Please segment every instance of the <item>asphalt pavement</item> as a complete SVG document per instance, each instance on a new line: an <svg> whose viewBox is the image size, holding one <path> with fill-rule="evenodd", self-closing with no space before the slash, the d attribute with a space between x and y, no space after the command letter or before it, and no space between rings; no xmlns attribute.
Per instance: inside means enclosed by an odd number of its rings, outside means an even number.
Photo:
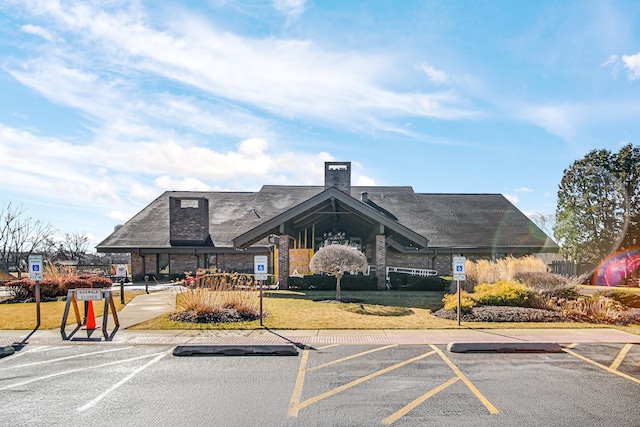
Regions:
<svg viewBox="0 0 640 427"><path fill-rule="evenodd" d="M234 344L268 345L292 343L299 345L346 344L430 344L477 343L640 343L640 336L608 327L597 328L561 329L555 328L533 329L480 329L469 326L454 329L402 330L272 330L267 329L249 330L211 330L199 329L177 330L134 330L127 328L166 313L175 309L175 295L181 288L163 285L153 292L137 296L118 313L120 328L108 343L117 344L151 344L155 345ZM63 340L59 329L30 331L20 330L0 330L0 346L6 346L25 341L34 344L62 344L80 340L84 342L106 342L101 331L93 331L90 336L86 330L80 330L69 340ZM114 327L113 319L109 316L107 331L110 335ZM70 334L75 325L68 325L65 331ZM101 325L103 320L97 317L96 324ZM127 286L126 291L133 290L133 286Z"/></svg>

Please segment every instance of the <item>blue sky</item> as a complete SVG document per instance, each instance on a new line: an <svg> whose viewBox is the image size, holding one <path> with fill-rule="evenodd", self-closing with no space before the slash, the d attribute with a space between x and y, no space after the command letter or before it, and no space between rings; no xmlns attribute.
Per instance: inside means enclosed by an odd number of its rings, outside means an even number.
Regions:
<svg viewBox="0 0 640 427"><path fill-rule="evenodd" d="M63 232L86 232L94 245L166 190L258 190L262 184L321 184L324 160L352 161L354 185L410 185L419 193L502 193L526 214L554 214L557 190L564 169L593 149L617 150L626 143L638 144L640 125L640 3L633 1L324 1L314 0L92 1L0 0L0 202L25 206L28 216L47 221Z"/></svg>

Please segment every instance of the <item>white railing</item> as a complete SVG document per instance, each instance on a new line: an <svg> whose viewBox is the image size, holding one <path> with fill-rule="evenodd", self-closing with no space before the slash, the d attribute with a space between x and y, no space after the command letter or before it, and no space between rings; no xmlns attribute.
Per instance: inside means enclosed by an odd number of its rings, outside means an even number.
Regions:
<svg viewBox="0 0 640 427"><path fill-rule="evenodd" d="M437 270L423 269L414 268L396 267L386 267L386 279L389 280L389 276L391 272L402 273L411 275L416 276L437 276Z"/></svg>

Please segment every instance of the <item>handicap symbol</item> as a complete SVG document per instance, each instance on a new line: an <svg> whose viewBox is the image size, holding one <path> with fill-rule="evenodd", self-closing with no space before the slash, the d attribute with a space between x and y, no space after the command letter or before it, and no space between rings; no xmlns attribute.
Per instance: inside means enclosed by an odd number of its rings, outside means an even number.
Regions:
<svg viewBox="0 0 640 427"><path fill-rule="evenodd" d="M265 270L265 266L261 264L260 263L257 267L258 272L259 271L263 271Z"/></svg>

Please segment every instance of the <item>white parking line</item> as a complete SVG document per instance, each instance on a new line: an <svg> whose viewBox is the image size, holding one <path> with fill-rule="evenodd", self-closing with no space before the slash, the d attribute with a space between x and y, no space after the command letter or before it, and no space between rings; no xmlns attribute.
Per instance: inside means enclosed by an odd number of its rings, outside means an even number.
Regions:
<svg viewBox="0 0 640 427"><path fill-rule="evenodd" d="M88 370L94 370L98 368L129 362L142 359L160 355L166 354L166 352L162 352L160 353L155 353L148 355L139 356L137 357L110 362L98 365L94 365L86 367L59 372L35 378L2 387L0 390L1 391L29 384L35 382L44 380L60 376L83 371Z"/></svg>
<svg viewBox="0 0 640 427"><path fill-rule="evenodd" d="M118 348L89 353L85 353L83 354L64 357L56 359L50 359L42 361L23 364L21 365L17 365L1 368L0 367L0 371L5 370L13 369L30 366L45 364L49 364L55 362L77 358L89 356L98 354L124 350L132 348L132 346L127 347Z"/></svg>
<svg viewBox="0 0 640 427"><path fill-rule="evenodd" d="M27 354L36 353L64 348L69 346L54 346L56 347L48 346L42 346L40 347L36 347L24 349L17 352L9 359L5 359L8 360L12 360L12 361L18 358L23 357Z"/></svg>
<svg viewBox="0 0 640 427"><path fill-rule="evenodd" d="M110 393L115 390L135 376L135 375L157 362L172 351L172 349L157 355L153 360L140 367L135 369L133 372L123 379L95 398L91 401L81 407L77 408L77 412L82 412L94 406Z"/></svg>

